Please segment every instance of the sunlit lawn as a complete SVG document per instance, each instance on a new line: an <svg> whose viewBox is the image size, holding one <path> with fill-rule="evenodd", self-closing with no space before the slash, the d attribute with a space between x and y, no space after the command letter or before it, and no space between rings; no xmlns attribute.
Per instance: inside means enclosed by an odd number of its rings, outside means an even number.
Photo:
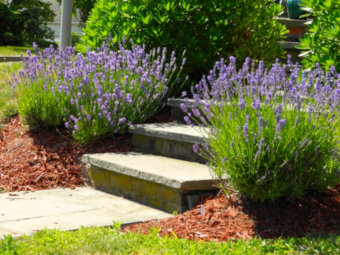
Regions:
<svg viewBox="0 0 340 255"><path fill-rule="evenodd" d="M1 63L0 64L0 125L7 120L17 112L16 102L14 98L14 95L12 87L7 83L11 79L13 72L16 72L23 67L21 62L3 62Z"/></svg>
<svg viewBox="0 0 340 255"><path fill-rule="evenodd" d="M0 242L0 254L103 254L210 254L273 254L340 254L340 236L321 236L315 237L267 239L256 238L249 240L232 240L220 243L214 242L197 242L180 239L175 236L162 238L157 235L157 229L152 230L150 235L146 235L131 233L122 234L117 228L83 228L77 231L65 232L53 230L49 230L41 231L31 236L25 236L19 239L13 239L9 236Z"/></svg>
<svg viewBox="0 0 340 255"><path fill-rule="evenodd" d="M27 50L31 50L32 52L33 48L32 47L22 46L0 46L0 56L20 56L21 53L25 55Z"/></svg>

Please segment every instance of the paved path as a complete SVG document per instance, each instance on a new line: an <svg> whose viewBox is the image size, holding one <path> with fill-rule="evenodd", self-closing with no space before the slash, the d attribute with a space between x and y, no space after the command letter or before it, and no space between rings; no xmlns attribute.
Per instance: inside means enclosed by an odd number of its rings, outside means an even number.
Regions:
<svg viewBox="0 0 340 255"><path fill-rule="evenodd" d="M124 224L168 217L172 215L162 211L145 206L117 196L110 195L100 191L87 187L82 187L73 190L69 189L56 189L31 192L20 192L0 194L0 238L6 235L19 236L37 231L46 228L64 230L72 230L80 228L82 226L112 226L114 221Z"/></svg>

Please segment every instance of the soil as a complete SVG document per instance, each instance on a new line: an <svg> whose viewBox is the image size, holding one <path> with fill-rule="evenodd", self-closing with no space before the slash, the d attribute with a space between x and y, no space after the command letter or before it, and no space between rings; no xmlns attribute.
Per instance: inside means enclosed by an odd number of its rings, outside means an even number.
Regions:
<svg viewBox="0 0 340 255"><path fill-rule="evenodd" d="M160 229L159 236L171 235L196 240L223 241L233 238L249 239L258 236L265 238L271 238L295 236L304 236L310 234L340 234L340 184L325 193L310 192L303 199L293 202L282 200L275 204L261 204L245 200L234 194L227 196L222 194L202 200L201 204L186 212L171 218L131 225L124 227L122 231L130 231L148 233L148 228L155 227ZM65 130L26 130L20 122L19 118L15 116L0 132L0 191L32 191L62 187L74 188L83 185L80 162L83 153L122 152L131 150L131 137L127 135L104 140L96 144L82 147L73 143ZM169 108L148 121L159 122L167 122L171 120Z"/></svg>

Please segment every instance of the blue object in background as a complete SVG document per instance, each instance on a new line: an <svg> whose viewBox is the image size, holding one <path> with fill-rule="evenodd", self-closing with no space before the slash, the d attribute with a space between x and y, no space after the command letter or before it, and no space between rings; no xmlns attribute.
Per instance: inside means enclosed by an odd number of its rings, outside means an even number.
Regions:
<svg viewBox="0 0 340 255"><path fill-rule="evenodd" d="M299 19L300 16L304 14L306 14L306 12L300 9L299 3L301 3L301 1L299 0L287 0L286 3L288 15L289 18L294 19Z"/></svg>

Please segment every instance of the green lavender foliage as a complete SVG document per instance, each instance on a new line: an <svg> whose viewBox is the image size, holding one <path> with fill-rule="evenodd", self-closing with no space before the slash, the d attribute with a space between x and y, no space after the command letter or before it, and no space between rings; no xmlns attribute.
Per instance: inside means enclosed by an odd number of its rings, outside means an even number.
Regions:
<svg viewBox="0 0 340 255"><path fill-rule="evenodd" d="M79 143L86 144L93 142L106 136L125 132L127 127L132 123L140 123L156 113L162 106L168 92L174 86L180 86L180 84L170 84L170 81L177 81L176 76L180 74L181 67L177 68L175 52L171 53L171 59L166 59L166 49L146 52L144 48L139 46L134 46L130 49L125 49L121 43L118 51L110 51L105 45L96 51L88 51L85 56L80 53L76 55L74 48L68 47L63 51L54 49L52 45L41 53L35 44L36 55L32 55L28 50L28 59L24 61L24 69L14 75L12 83L18 103L19 114L32 126L48 127L65 126Z"/></svg>
<svg viewBox="0 0 340 255"><path fill-rule="evenodd" d="M201 81L192 88L194 103L187 99L182 108L187 114L185 121L190 125L192 120L208 127L207 137L207 144L200 148L197 144L192 148L203 155L209 162L211 168L221 180L226 179L225 188L234 190L254 200L274 202L280 198L293 199L300 198L307 192L311 190L324 191L340 182L340 97L339 76L333 66L326 74L319 67L308 73L295 65L282 66L277 62L269 69L264 68L264 64L261 60L258 67L248 59L244 62L242 69L237 70L235 63L235 58L231 57L229 66L225 64L223 59L215 65L207 77L203 77ZM292 72L287 77L287 68Z"/></svg>

